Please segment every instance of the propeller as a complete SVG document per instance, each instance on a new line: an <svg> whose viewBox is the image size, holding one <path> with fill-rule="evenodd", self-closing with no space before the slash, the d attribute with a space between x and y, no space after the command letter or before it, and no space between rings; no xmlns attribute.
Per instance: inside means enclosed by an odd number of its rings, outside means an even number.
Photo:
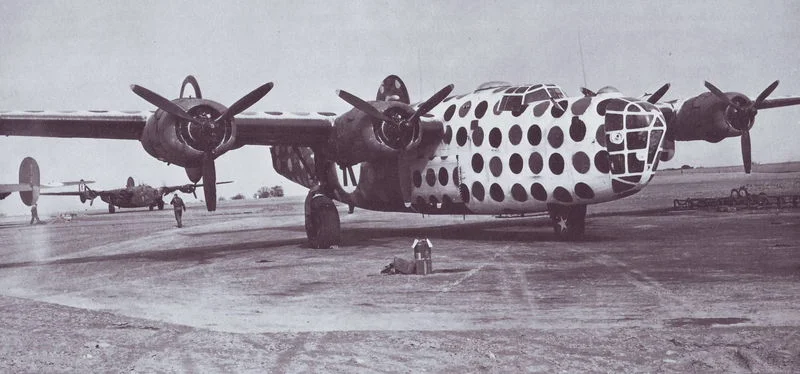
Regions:
<svg viewBox="0 0 800 374"><path fill-rule="evenodd" d="M271 81L253 90L235 102L216 118L207 118L202 116L194 117L179 105L148 89L137 85L131 85L132 91L145 100L162 110L175 116L200 126L201 133L212 138L216 132L235 116L248 108L263 98L275 86ZM202 173L207 210L213 212L216 208L216 174L214 161L216 156L225 152L235 144L235 123L232 123L232 135L229 141L219 146L210 142L203 148ZM195 79L193 83L196 91L200 91Z"/></svg>
<svg viewBox="0 0 800 374"><path fill-rule="evenodd" d="M348 175L349 173L349 178L354 188L357 184L354 172L353 171L352 166L347 166L345 167L341 167L344 184L345 187L349 186L348 185Z"/></svg>
<svg viewBox="0 0 800 374"><path fill-rule="evenodd" d="M454 85L450 84L437 92L429 98L417 106L416 110L409 118L393 118L386 115L371 104L343 90L337 90L337 95L345 101L373 118L383 122L390 127L383 132L385 133L399 134L404 133L409 129L413 130L411 141L406 144L405 149L408 150L417 145L421 139L419 132L419 118L426 114L445 99L453 91Z"/></svg>
<svg viewBox="0 0 800 374"><path fill-rule="evenodd" d="M212 154L206 153L203 159L203 174L204 194L206 202L207 211L214 211L216 208L216 174L214 158Z"/></svg>
<svg viewBox="0 0 800 374"><path fill-rule="evenodd" d="M744 170L748 175L751 171L752 166L751 149L751 142L749 132L754 123L754 119L759 109L766 108L765 101L770 94L775 90L780 81L776 80L761 92L753 102L747 97L741 98L738 96L732 99L718 88L709 82L705 80L705 87L713 94L729 106L733 110L731 114L725 113L733 127L741 132L741 146Z"/></svg>
<svg viewBox="0 0 800 374"><path fill-rule="evenodd" d="M666 83L652 94L648 97L646 101L652 104L656 104L666 93L669 89L671 84L667 83Z"/></svg>

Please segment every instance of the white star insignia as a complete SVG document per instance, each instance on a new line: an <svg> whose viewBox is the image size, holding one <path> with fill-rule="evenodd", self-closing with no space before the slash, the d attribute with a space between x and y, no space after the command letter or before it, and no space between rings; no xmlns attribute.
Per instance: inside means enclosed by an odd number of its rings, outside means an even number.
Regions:
<svg viewBox="0 0 800 374"><path fill-rule="evenodd" d="M558 216L556 224L560 226L561 231L566 231L568 226L567 224L567 220L563 217L559 217Z"/></svg>

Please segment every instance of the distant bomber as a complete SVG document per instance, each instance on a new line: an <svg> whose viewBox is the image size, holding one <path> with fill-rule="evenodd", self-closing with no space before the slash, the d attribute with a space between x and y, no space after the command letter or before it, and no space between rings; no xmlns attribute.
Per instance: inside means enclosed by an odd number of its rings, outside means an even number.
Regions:
<svg viewBox="0 0 800 374"><path fill-rule="evenodd" d="M101 191L96 191L91 189L83 183L79 185L77 192L66 192L42 193L42 195L73 196L79 196L82 203L84 203L88 200L91 206L94 199L98 197L103 201L108 203L108 209L109 213L115 213L116 207L125 208L130 208L147 207L152 211L156 206L161 211L164 207L163 196L167 195L175 191L180 191L184 193L191 193L196 197L195 189L204 185L200 184L189 184L173 186L167 186L156 188L143 184L136 186L133 178L129 176L125 188ZM215 183L222 184L231 183L230 181Z"/></svg>

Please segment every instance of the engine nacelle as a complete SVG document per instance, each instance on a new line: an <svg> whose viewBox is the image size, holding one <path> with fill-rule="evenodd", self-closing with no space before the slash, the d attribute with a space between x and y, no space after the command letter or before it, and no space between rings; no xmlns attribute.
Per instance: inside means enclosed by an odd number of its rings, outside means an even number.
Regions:
<svg viewBox="0 0 800 374"><path fill-rule="evenodd" d="M752 118L742 118L725 102L710 92L706 92L683 102L678 111L674 112L669 108L662 108L668 124L668 131L667 138L671 140L685 141L692 140L703 140L714 143L718 142L728 137L740 136L743 129L750 129L753 124ZM732 92L725 93L735 103L747 104L750 100L743 94Z"/></svg>
<svg viewBox="0 0 800 374"><path fill-rule="evenodd" d="M182 119L158 109L148 120L146 124L140 140L145 150L154 157L165 162L189 168L198 168L202 166L203 157L206 152L212 152L215 158L232 148L231 143L235 138L235 127L232 120L216 123L213 128L205 127L197 123ZM213 119L218 117L227 109L223 105L207 99L189 98L182 98L172 101L186 110L192 117L199 118Z"/></svg>
<svg viewBox="0 0 800 374"><path fill-rule="evenodd" d="M420 120L413 123L402 124L415 113L411 106L397 101L385 101L383 102L373 102L374 107L390 118L394 119L396 123L389 123L371 117L358 109L353 109L338 117L335 122L335 137L331 140L334 150L334 159L339 165L350 166L366 161L375 161L396 156L402 151L411 149L420 143L413 140L420 138Z"/></svg>

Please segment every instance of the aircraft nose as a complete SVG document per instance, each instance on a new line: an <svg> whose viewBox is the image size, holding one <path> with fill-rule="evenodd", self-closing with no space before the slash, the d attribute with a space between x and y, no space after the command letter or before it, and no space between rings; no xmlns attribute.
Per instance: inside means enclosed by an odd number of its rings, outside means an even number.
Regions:
<svg viewBox="0 0 800 374"><path fill-rule="evenodd" d="M623 192L647 183L657 167L658 161L657 155L661 147L666 128L663 115L658 108L648 102L631 99L619 98L608 104L605 116L606 144L608 151L614 192Z"/></svg>

